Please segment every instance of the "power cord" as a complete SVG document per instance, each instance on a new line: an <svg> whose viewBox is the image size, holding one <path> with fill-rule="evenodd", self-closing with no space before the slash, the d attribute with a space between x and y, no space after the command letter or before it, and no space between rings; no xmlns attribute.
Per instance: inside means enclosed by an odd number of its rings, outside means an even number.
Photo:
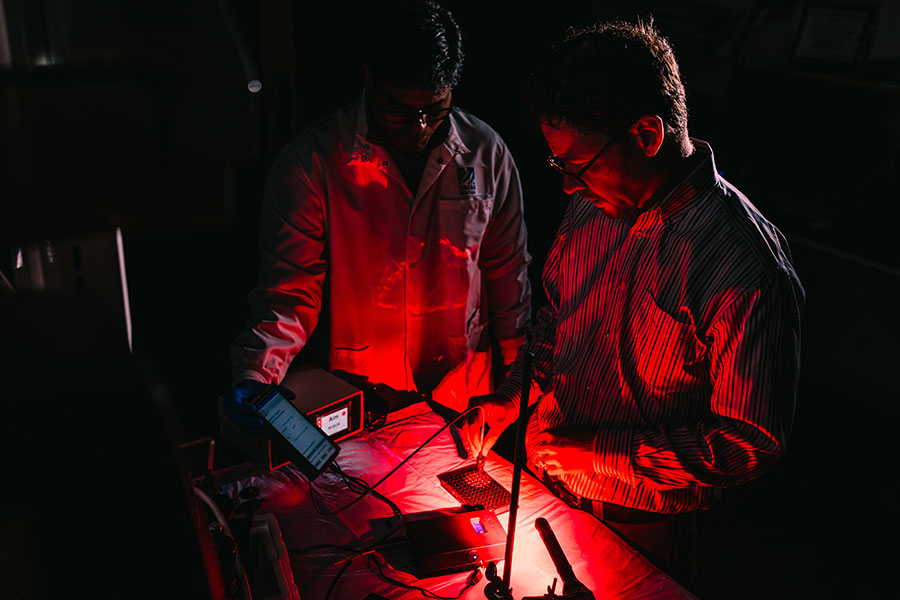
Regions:
<svg viewBox="0 0 900 600"><path fill-rule="evenodd" d="M305 554L324 549L335 549L358 554L366 551L389 540L405 523L405 517L395 503L387 497L379 492L370 489L366 481L361 478L344 473L335 461L329 468L335 472L343 479L350 489L359 493L371 493L378 499L382 501L391 508L394 517L399 517L398 522L390 531L361 548L357 548L335 544L320 544L301 549L287 549L290 554ZM328 515L329 513L320 510L317 503L318 494L312 486L310 480L306 478L310 491L312 503L319 514Z"/></svg>
<svg viewBox="0 0 900 600"><path fill-rule="evenodd" d="M331 511L320 508L317 502L318 495L310 479L306 478L312 504L317 513L324 516L333 516L345 510L370 494L385 502L399 518L397 525L386 534L359 550L335 544L321 544L300 550L288 550L293 554L302 554L325 548L337 549L356 553L349 557L335 576L325 596L325 600L329 600L332 592L343 574L356 559L373 554L378 545L395 534L405 523L405 517L395 503L375 489L441 433L475 410L480 410L484 419L483 407L477 406L465 411L437 431L373 485L369 485L361 478L344 473L336 461L330 467L345 483L349 489L359 495L341 508ZM383 580L393 584L421 591L427 596L441 600L456 600L470 587L481 579L480 571L476 569L467 581L467 585L457 596L450 598L443 598L419 587L407 584L388 578ZM384 575L379 566L379 576Z"/></svg>
<svg viewBox="0 0 900 600"><path fill-rule="evenodd" d="M374 556L374 553L386 547L397 545L396 541L391 544L375 547L364 552L360 552L344 560L344 564L332 580L327 592L324 600L330 600L331 595L340 579L344 573L354 561L363 556L370 555Z"/></svg>
<svg viewBox="0 0 900 600"><path fill-rule="evenodd" d="M200 488L193 486L194 494L207 505L210 510L221 527L226 536L234 542L234 538L226 518L214 500ZM242 585L240 586L241 596L246 600L251 600L251 596L249 582L241 560L240 553L235 550L235 566Z"/></svg>
<svg viewBox="0 0 900 600"><path fill-rule="evenodd" d="M386 474L377 482L369 487L365 492L358 496L342 507L332 511L321 511L316 507L318 513L324 516L330 516L335 515L347 509L366 496L371 493L380 485L447 428L455 424L461 419L470 413L477 410L482 411L482 420L484 420L484 409L480 406L476 406L465 411L451 421L447 423L424 442ZM310 489L312 490L312 483L307 479Z"/></svg>
<svg viewBox="0 0 900 600"><path fill-rule="evenodd" d="M406 589L420 592L423 596L437 600L457 600L470 588L478 583L482 577L481 571L477 568L470 573L466 580L465 585L456 596L442 596L424 588L396 580L388 576L384 572L383 567L388 565L383 565L376 555L372 554L368 560L369 565L375 567L376 575L383 581L392 585Z"/></svg>
<svg viewBox="0 0 900 600"><path fill-rule="evenodd" d="M319 544L299 550L289 549L288 552L292 554L305 554L324 549L333 549L350 552L350 556L339 561L344 563L331 582L325 600L329 599L338 582L344 573L355 560L384 548L405 543L405 538L392 538L405 524L405 516L396 504L386 496L372 489L364 479L345 473L335 461L329 468L338 475L352 491L363 494L360 498L370 493L390 507L394 517L398 517L398 521L388 532L372 541L361 548L356 548L334 544ZM316 502L317 494L310 480L306 478L314 508L322 515L335 514L321 511Z"/></svg>

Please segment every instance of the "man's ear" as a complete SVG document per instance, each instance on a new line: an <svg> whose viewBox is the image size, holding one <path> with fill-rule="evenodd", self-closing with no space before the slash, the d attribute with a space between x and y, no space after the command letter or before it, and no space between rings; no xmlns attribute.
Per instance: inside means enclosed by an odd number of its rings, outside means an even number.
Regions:
<svg viewBox="0 0 900 600"><path fill-rule="evenodd" d="M661 118L656 115L645 115L635 122L631 130L635 135L639 145L647 157L653 157L658 153L663 143L665 135L665 126Z"/></svg>

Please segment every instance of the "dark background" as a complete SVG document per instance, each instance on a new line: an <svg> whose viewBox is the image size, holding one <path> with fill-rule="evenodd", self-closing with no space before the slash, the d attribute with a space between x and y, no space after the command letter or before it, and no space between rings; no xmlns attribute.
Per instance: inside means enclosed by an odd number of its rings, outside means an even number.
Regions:
<svg viewBox="0 0 900 600"><path fill-rule="evenodd" d="M467 61L454 101L487 121L504 137L516 158L524 187L536 309L544 302L539 274L566 202L557 177L545 166L546 144L524 123L520 93L534 56L568 27L601 16L654 15L658 27L669 36L682 65L690 113L690 133L714 146L718 169L786 233L809 298L804 316L802 374L791 445L779 467L757 481L725 493L721 504L701 518L700 577L695 590L701 598L890 597L898 505L894 444L898 397L896 340L900 339L900 254L896 251L900 138L900 16L897 2L848 3L872 11L873 21L852 63L798 58L796 41L809 3L797 1L696 1L660 2L566 2L527 7L522 2L447 2L466 34ZM14 281L14 249L39 240L70 237L122 226L136 355L148 364L171 400L173 436L178 443L216 432L216 398L230 383L228 347L243 323L257 268L256 229L265 173L276 151L306 125L357 96L361 88L357 3L292 3L285 0L116 2L0 1L0 99L4 129L0 130L0 220L0 270ZM247 90L250 78L262 81L259 94Z"/></svg>

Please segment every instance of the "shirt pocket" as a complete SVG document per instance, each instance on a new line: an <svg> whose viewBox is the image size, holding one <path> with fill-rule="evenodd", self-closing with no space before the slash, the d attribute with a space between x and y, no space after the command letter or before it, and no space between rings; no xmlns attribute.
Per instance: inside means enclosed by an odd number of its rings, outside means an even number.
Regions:
<svg viewBox="0 0 900 600"><path fill-rule="evenodd" d="M461 256L468 255L479 247L492 214L494 199L492 195L485 194L478 196L454 197L443 197L439 199L441 243L449 245L449 250L456 252Z"/></svg>
<svg viewBox="0 0 900 600"><path fill-rule="evenodd" d="M636 315L635 339L630 340L633 348L636 372L645 389L655 396L691 391L704 381L707 348L701 341L687 309L681 309L676 317L660 307L649 290L642 301Z"/></svg>

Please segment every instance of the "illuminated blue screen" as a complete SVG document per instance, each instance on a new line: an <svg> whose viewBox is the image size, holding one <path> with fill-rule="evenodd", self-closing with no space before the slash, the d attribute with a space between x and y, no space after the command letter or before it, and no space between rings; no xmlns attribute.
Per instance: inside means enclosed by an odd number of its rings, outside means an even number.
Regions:
<svg viewBox="0 0 900 600"><path fill-rule="evenodd" d="M297 413L297 409L283 396L276 392L259 409L259 414L264 418L318 470L322 468L333 453L334 449L322 432Z"/></svg>

